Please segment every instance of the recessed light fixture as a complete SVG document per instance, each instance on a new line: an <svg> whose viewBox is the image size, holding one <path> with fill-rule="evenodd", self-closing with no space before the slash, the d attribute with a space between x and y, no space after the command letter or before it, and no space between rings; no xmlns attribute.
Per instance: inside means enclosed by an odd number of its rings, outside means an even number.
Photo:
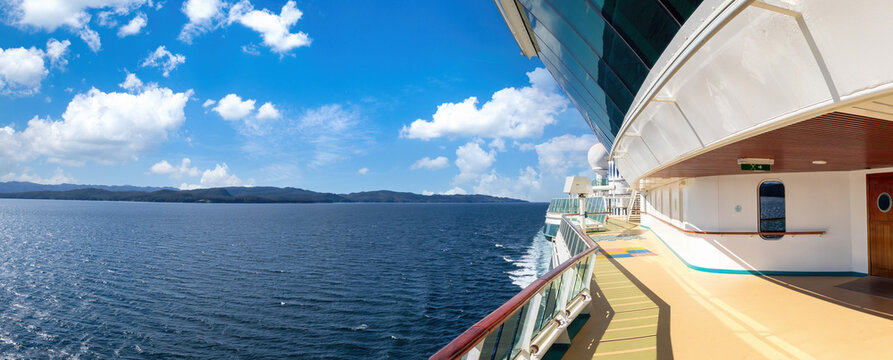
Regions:
<svg viewBox="0 0 893 360"><path fill-rule="evenodd" d="M812 164L819 165L823 165L827 164L827 161L823 160L814 160L813 159Z"/></svg>

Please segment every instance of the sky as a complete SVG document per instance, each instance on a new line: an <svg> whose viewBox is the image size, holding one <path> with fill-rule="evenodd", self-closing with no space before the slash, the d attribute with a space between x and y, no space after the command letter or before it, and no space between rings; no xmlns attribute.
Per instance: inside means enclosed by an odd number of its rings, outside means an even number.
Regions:
<svg viewBox="0 0 893 360"><path fill-rule="evenodd" d="M324 192L344 193L382 189L430 194L485 194L541 201L560 196L565 175L587 175L586 151L598 140L538 59L523 56L493 2L474 0L429 1L261 0L0 0L0 181L156 186L187 189L226 186L289 186Z"/></svg>

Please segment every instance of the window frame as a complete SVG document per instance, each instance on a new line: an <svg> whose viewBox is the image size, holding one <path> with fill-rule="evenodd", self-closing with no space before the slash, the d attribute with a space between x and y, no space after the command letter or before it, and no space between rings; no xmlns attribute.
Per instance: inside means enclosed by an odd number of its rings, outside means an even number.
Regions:
<svg viewBox="0 0 893 360"><path fill-rule="evenodd" d="M763 230L762 205L761 189L764 184L772 182L779 183L782 187L783 192L784 190L783 203L784 217L782 218L784 222L784 229L780 232L786 232L787 226L786 195L786 187L783 181L779 179L774 178L770 179L765 179L759 182L757 189L757 229L760 234L760 237L764 240L781 240L785 235L766 235L762 234Z"/></svg>

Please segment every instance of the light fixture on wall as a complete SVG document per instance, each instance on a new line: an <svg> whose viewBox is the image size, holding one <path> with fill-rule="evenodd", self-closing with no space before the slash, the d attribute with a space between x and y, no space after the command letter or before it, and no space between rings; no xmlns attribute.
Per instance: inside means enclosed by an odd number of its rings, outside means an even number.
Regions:
<svg viewBox="0 0 893 360"><path fill-rule="evenodd" d="M823 165L827 164L827 161L823 160L814 160L813 159L812 164L817 165Z"/></svg>

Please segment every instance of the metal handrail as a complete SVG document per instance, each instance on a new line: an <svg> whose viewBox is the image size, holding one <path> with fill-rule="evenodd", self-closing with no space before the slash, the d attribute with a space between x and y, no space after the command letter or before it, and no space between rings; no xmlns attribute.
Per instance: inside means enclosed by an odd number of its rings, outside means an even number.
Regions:
<svg viewBox="0 0 893 360"><path fill-rule="evenodd" d="M588 246L588 248L548 272L536 280L498 308L473 325L429 358L433 360L460 359L476 348L481 346L488 336L499 329L506 321L527 305L544 290L568 271L575 268L582 262L588 259L590 260L586 272L584 285L580 292L569 298L563 307L573 303L582 296L582 302L586 303L590 300L588 296L589 286L596 252L600 250L599 246L570 222L568 218L562 215L562 221L570 227L576 235L581 237ZM552 321L557 316L571 315L569 310L564 314L555 314L547 320ZM529 334L531 339L536 338L538 334ZM531 346L535 351L539 349L535 346ZM512 348L507 349L510 353Z"/></svg>
<svg viewBox="0 0 893 360"><path fill-rule="evenodd" d="M664 223L667 225L672 227L678 231L690 234L713 235L786 235L822 235L826 233L825 231L812 231L790 232L755 232L733 231L706 231L690 230L681 228L672 223L653 215L651 217Z"/></svg>

